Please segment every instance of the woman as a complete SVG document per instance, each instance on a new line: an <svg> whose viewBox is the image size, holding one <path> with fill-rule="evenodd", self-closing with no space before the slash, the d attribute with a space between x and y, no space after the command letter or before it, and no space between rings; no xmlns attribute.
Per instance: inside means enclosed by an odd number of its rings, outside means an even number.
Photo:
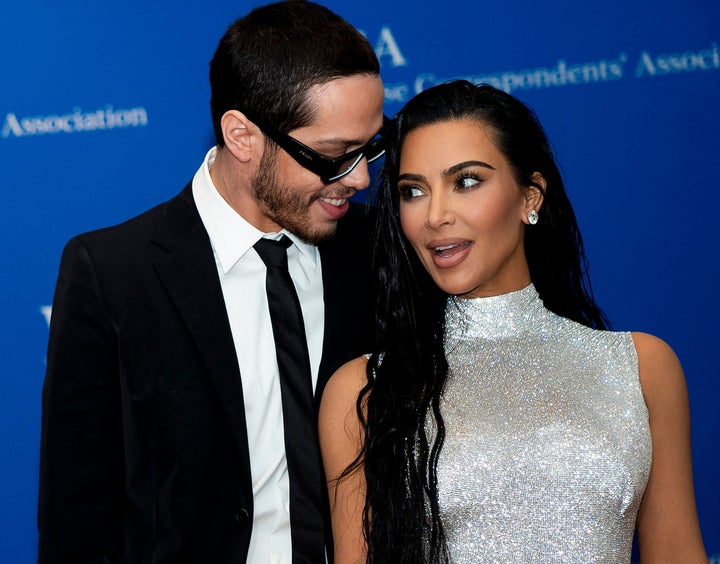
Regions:
<svg viewBox="0 0 720 564"><path fill-rule="evenodd" d="M670 347L648 334L611 332L591 293L580 234L544 132L531 111L509 94L459 80L419 93L396 117L379 197L375 268L378 288L376 354L351 361L337 372L324 391L320 415L321 445L328 479L337 562L629 562L633 535L636 526L642 562L706 562L695 506L691 470L688 402L682 369Z"/></svg>

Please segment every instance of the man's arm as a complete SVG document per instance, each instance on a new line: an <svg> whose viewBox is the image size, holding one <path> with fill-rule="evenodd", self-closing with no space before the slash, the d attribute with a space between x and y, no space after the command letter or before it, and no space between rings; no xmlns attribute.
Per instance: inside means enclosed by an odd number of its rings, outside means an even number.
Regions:
<svg viewBox="0 0 720 564"><path fill-rule="evenodd" d="M91 257L82 241L76 238L68 244L63 254L53 305L47 361L47 372L43 390L38 520L39 536L38 562L108 563L118 561L122 546L123 480L123 442L117 340Z"/></svg>

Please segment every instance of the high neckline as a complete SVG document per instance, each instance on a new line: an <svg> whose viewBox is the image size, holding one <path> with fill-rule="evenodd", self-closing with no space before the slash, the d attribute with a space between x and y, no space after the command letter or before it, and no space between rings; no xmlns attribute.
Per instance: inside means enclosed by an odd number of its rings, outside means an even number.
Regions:
<svg viewBox="0 0 720 564"><path fill-rule="evenodd" d="M462 298L452 295L448 300L446 308L446 324L448 336L457 338L470 337L490 338L517 334L527 329L532 320L544 307L532 282L523 289L495 296L476 298Z"/></svg>

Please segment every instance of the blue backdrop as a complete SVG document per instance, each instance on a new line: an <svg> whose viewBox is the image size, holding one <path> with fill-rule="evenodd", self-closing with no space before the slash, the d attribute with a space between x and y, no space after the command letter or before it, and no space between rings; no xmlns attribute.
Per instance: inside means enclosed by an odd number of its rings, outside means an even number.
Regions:
<svg viewBox="0 0 720 564"><path fill-rule="evenodd" d="M719 426L717 418L720 387L716 322L720 312L716 191L720 122L720 3L715 0L610 0L590 6L573 0L494 2L428 0L424 2L367 0L360 2L329 0L325 3L363 31L377 50L386 87L386 113L393 115L410 96L428 86L455 76L490 82L517 95L537 111L553 142L586 241L596 295L617 329L643 330L660 336L676 350L685 368L691 403L695 477L698 508L706 546L712 562L720 562ZM174 195L191 178L212 141L209 111L208 62L226 26L257 3L239 0L107 3L32 0L4 4L0 26L0 165L4 220L0 225L3 278L0 365L0 558L4 562L34 562L40 405L49 312L61 249L70 235L118 222Z"/></svg>

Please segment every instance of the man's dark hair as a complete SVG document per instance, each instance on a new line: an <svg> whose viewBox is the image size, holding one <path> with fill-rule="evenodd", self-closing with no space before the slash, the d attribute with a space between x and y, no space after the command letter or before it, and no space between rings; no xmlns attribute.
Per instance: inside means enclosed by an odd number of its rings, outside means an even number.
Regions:
<svg viewBox="0 0 720 564"><path fill-rule="evenodd" d="M307 102L307 89L334 79L361 74L379 74L379 62L371 46L365 37L345 20L325 7L302 0L288 0L259 7L232 24L222 38L210 63L211 109L213 126L216 142L220 147L224 144L220 123L224 112L235 109L268 124L285 133L311 123L314 110Z"/></svg>

